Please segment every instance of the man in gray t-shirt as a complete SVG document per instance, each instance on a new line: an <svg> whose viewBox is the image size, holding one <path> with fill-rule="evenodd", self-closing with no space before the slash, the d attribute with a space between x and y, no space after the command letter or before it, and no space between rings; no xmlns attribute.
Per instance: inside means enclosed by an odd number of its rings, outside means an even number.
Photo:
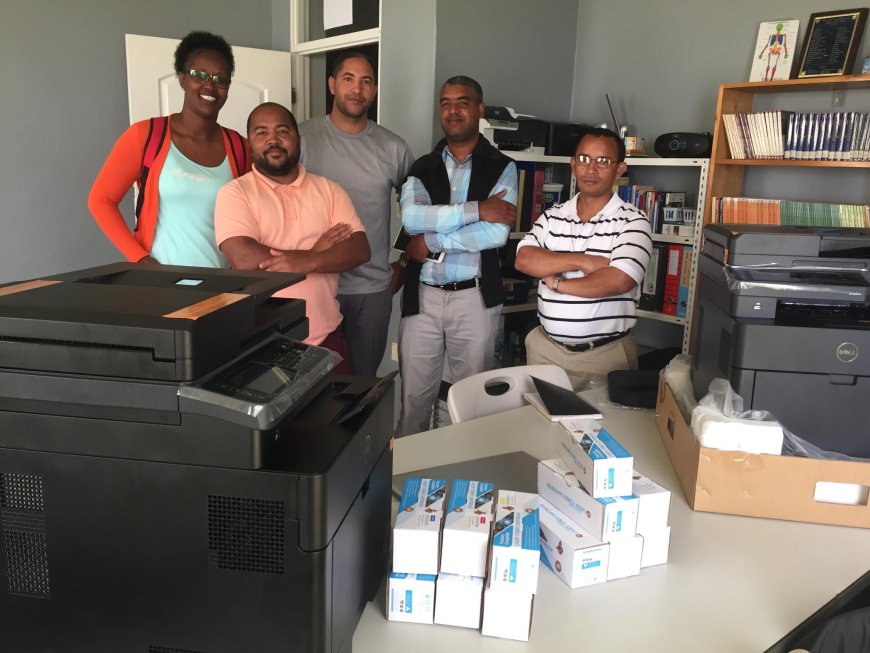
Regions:
<svg viewBox="0 0 870 653"><path fill-rule="evenodd" d="M368 119L366 114L375 98L377 90L373 67L365 54L349 51L338 56L327 84L335 100L330 114L305 121L299 127L302 143L302 162L307 170L337 182L350 195L357 213L364 224L371 249L371 261L340 275L338 297L343 317L343 328L349 349L351 370L356 375L375 376L385 351L392 306L392 295L398 290L402 276L398 263L389 264L392 193L400 189L414 160L409 147L402 138Z"/></svg>

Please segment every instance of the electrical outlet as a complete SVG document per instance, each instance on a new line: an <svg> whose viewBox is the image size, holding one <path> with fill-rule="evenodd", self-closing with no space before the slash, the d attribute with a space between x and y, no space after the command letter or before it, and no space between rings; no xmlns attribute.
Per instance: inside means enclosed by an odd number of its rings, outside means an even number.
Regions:
<svg viewBox="0 0 870 653"><path fill-rule="evenodd" d="M833 90L832 93L832 107L843 107L845 103L845 98L846 92L842 90Z"/></svg>

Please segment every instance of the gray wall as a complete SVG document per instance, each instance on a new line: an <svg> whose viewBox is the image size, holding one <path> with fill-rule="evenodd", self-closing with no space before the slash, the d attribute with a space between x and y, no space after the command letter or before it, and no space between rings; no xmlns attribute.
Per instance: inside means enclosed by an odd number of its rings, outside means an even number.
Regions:
<svg viewBox="0 0 870 653"><path fill-rule="evenodd" d="M546 120L566 120L570 112L572 98L578 5L564 0L437 0L437 35L434 94L438 92L444 80L454 75L465 74L474 78L483 86L485 103L493 105L509 106L522 113L531 114ZM436 114L435 119L435 137L441 137Z"/></svg>
<svg viewBox="0 0 870 653"><path fill-rule="evenodd" d="M672 131L712 131L718 88L721 83L746 81L749 76L752 54L760 22L781 19L801 20L797 44L791 45L789 62L797 58L810 13L845 8L840 0L729 0L725 1L703 0L661 0L646 3L633 0L579 0L576 60L571 120L587 122L611 122L604 94L609 93L619 122L633 124L644 139L650 152L657 135ZM870 40L865 38L855 63L859 71Z"/></svg>
<svg viewBox="0 0 870 653"><path fill-rule="evenodd" d="M284 5L276 0L250 0L242 4L228 0L150 0L146 3L130 0L4 0L0 6L0 76L4 87L0 107L0 227L0 283L29 278L120 260L120 256L92 220L86 206L87 193L112 144L128 124L124 34L131 33L180 38L193 29L204 29L223 35L233 45L271 49L273 42L273 12ZM289 25L275 25L276 34L289 33Z"/></svg>

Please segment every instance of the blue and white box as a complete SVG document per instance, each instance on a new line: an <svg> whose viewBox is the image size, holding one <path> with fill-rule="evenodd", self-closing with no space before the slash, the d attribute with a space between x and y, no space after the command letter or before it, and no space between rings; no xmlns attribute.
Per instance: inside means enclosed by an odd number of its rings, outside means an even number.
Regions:
<svg viewBox="0 0 870 653"><path fill-rule="evenodd" d="M399 573L436 575L438 571L438 561L444 501L446 492L446 482L441 479L415 478L406 478L393 532L393 571Z"/></svg>
<svg viewBox="0 0 870 653"><path fill-rule="evenodd" d="M632 479L632 495L638 498L638 513L636 531L642 535L648 532L659 532L667 527L671 492L635 470Z"/></svg>
<svg viewBox="0 0 870 653"><path fill-rule="evenodd" d="M437 577L436 587L437 599L435 608L434 623L439 624L478 629L481 623L484 578L441 573Z"/></svg>
<svg viewBox="0 0 870 653"><path fill-rule="evenodd" d="M488 636L523 641L528 641L530 633L534 601L534 594L521 591L508 591L493 589L485 589L484 595L483 617L481 631L484 636Z"/></svg>
<svg viewBox="0 0 870 653"><path fill-rule="evenodd" d="M638 498L633 496L613 497L594 499L581 487L574 472L569 469L561 459L551 459L538 462L538 489L540 496L550 502L554 507L596 538L604 542L608 542L615 538L635 535L638 510Z"/></svg>
<svg viewBox="0 0 870 653"><path fill-rule="evenodd" d="M386 611L388 620L405 622L433 624L436 590L436 575L411 574L392 572L388 578L386 597Z"/></svg>
<svg viewBox="0 0 870 653"><path fill-rule="evenodd" d="M670 525L663 528L648 530L644 534L639 534L643 539L643 548L641 560L641 568L643 568L667 563L668 559L671 530Z"/></svg>
<svg viewBox="0 0 870 653"><path fill-rule="evenodd" d="M641 535L615 538L609 542L610 548L607 576L607 581L610 581L640 574L644 541Z"/></svg>
<svg viewBox="0 0 870 653"><path fill-rule="evenodd" d="M452 483L443 525L440 572L463 576L482 577L486 576L486 561L491 529L494 500L492 483L456 479Z"/></svg>
<svg viewBox="0 0 870 653"><path fill-rule="evenodd" d="M609 544L601 542L569 519L543 498L540 503L541 555L541 562L572 589L606 582L609 557Z"/></svg>
<svg viewBox="0 0 870 653"><path fill-rule="evenodd" d="M560 456L569 468L576 474L579 481L593 498L629 496L632 492L633 457L597 420L569 420L561 423L564 429L560 436L558 448Z"/></svg>
<svg viewBox="0 0 870 653"><path fill-rule="evenodd" d="M540 553L538 496L522 493L513 493L512 500L496 510L491 543L487 589L499 591L504 590L532 594L536 593Z"/></svg>
<svg viewBox="0 0 870 653"><path fill-rule="evenodd" d="M530 512L538 508L539 497L537 494L520 492L509 490L500 489L497 494L496 505L495 504L496 511L503 509L511 511L517 508Z"/></svg>

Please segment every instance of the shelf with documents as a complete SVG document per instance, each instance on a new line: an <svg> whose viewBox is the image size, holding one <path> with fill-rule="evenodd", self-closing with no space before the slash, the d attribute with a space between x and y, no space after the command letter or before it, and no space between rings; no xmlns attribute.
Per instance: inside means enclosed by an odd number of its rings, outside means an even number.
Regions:
<svg viewBox="0 0 870 653"><path fill-rule="evenodd" d="M689 197L695 195L694 200L690 205L694 205L697 211L694 231L692 236L680 236L653 234L653 241L679 245L691 245L697 253L700 240L702 210L706 204L706 199L709 159L703 158L694 159L645 157L629 157L625 159L630 173L634 178L653 183L658 187L676 186L673 190L686 190ZM637 309L638 318L653 320L682 327L682 351L687 354L691 336L692 304L690 299L686 308L686 317L679 317L660 312ZM570 176L571 157L553 156L523 152L506 151L503 153L518 161L568 167ZM697 274L697 264L696 257L692 256L690 265L688 297L693 299L695 292L695 282ZM573 196L576 191L575 180L571 174L567 196L561 197L562 201Z"/></svg>

